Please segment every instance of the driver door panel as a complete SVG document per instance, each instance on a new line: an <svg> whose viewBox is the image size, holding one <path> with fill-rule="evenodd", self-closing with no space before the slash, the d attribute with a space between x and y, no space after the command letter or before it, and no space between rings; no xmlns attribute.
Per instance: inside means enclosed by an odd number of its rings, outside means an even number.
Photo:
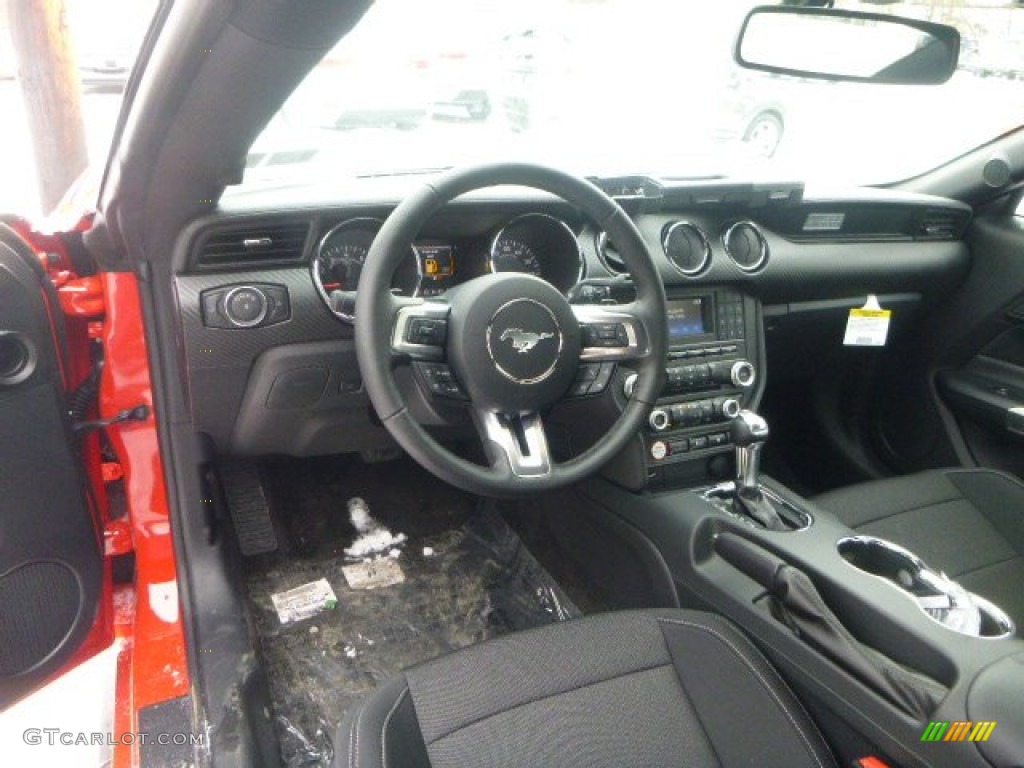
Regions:
<svg viewBox="0 0 1024 768"><path fill-rule="evenodd" d="M103 560L99 528L90 510L67 411L61 361L59 316L54 293L34 254L12 230L0 224L0 710L47 680L70 659L92 627L101 592Z"/></svg>

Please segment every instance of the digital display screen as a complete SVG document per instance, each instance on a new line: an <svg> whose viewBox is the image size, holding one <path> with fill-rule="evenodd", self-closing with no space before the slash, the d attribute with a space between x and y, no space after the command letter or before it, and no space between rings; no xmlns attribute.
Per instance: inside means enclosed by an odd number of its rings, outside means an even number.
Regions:
<svg viewBox="0 0 1024 768"><path fill-rule="evenodd" d="M687 337L705 334L710 332L705 319L705 304L710 302L709 297L694 297L681 300L673 300L668 302L668 310L667 314L670 346L677 344Z"/></svg>
<svg viewBox="0 0 1024 768"><path fill-rule="evenodd" d="M452 277L455 269L452 246L448 245L428 244L417 244L416 249L420 256L423 277L437 280Z"/></svg>
<svg viewBox="0 0 1024 768"><path fill-rule="evenodd" d="M453 283L455 272L455 260L454 249L450 244L426 243L416 243L414 247L418 255L421 276L418 288L417 295L424 298L434 297L443 294Z"/></svg>

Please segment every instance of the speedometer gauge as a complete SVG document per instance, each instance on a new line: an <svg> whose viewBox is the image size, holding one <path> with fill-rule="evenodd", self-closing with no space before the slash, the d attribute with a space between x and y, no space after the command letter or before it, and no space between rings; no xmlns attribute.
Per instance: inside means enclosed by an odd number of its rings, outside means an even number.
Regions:
<svg viewBox="0 0 1024 768"><path fill-rule="evenodd" d="M544 213L525 213L507 222L495 236L490 247L488 263L490 271L495 273L510 272L524 273L542 278L561 292L566 293L582 279L584 270L583 256L575 233L564 221Z"/></svg>
<svg viewBox="0 0 1024 768"><path fill-rule="evenodd" d="M542 267L535 251L529 245L518 239L512 237L504 236L496 239L492 247L490 258L490 268L493 273L508 272L515 272L531 274L539 277L542 273Z"/></svg>
<svg viewBox="0 0 1024 768"><path fill-rule="evenodd" d="M331 308L330 294L335 291L356 291L364 264L370 248L383 222L373 218L357 218L347 220L330 229L321 241L311 266L311 275L318 292L331 311L342 319L350 322L354 319L351 315ZM414 252L410 251L409 258L402 261L392 280L392 291L398 295L416 296L420 285L419 261Z"/></svg>

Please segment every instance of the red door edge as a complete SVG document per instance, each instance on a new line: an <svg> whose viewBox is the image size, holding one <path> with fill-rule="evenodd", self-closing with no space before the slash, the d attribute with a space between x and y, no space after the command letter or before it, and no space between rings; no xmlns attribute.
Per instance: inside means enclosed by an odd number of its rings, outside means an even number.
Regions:
<svg viewBox="0 0 1024 768"><path fill-rule="evenodd" d="M148 357L138 285L134 273L104 272L95 277L80 278L75 274L61 235L37 232L24 219L10 222L38 254L57 291L60 307L54 307L45 295L48 312L63 313L68 347L64 382L71 393L91 371L90 340L99 338L105 350L97 413L89 416L104 418L143 404L150 408L147 420L122 422L107 427L106 432L119 460L119 469L103 465L97 432L85 437L82 456L100 543L105 549L103 590L93 628L59 676L118 642L113 766L127 768L139 764L139 710L189 694L191 686L186 653L163 463L159 448ZM135 584L112 586L111 558L132 548L135 553ZM105 483L123 478L128 511L127 520L110 521ZM74 229L87 231L93 220L85 216Z"/></svg>
<svg viewBox="0 0 1024 768"><path fill-rule="evenodd" d="M138 711L147 707L188 694L191 686L186 653L168 500L154 412L150 371L137 278L128 272L101 272L106 311L102 337L105 349L105 361L100 390L100 415L104 418L145 403L151 409L146 421L123 422L109 427L107 433L121 462L135 559L134 601L129 594L120 593L117 632L123 643L119 660L115 735L138 732ZM119 739L114 749L114 768L136 765L138 760L137 743L123 744L132 739Z"/></svg>

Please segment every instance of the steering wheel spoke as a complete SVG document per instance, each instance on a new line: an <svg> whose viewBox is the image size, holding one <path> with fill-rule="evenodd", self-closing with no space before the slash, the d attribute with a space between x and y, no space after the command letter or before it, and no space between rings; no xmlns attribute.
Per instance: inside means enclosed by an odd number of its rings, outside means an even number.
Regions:
<svg viewBox="0 0 1024 768"><path fill-rule="evenodd" d="M649 336L646 325L637 307L633 304L620 305L572 305L573 311L580 325L582 338L581 361L590 362L617 361L641 358L649 353Z"/></svg>
<svg viewBox="0 0 1024 768"><path fill-rule="evenodd" d="M445 359L445 346L447 338L450 307L444 303L392 297L391 300L395 318L391 338L391 350L394 355L418 361L441 361Z"/></svg>
<svg viewBox="0 0 1024 768"><path fill-rule="evenodd" d="M553 465L541 416L536 412L508 415L475 408L474 417L484 448L491 460L492 468L507 466L515 478L545 477L551 473Z"/></svg>

